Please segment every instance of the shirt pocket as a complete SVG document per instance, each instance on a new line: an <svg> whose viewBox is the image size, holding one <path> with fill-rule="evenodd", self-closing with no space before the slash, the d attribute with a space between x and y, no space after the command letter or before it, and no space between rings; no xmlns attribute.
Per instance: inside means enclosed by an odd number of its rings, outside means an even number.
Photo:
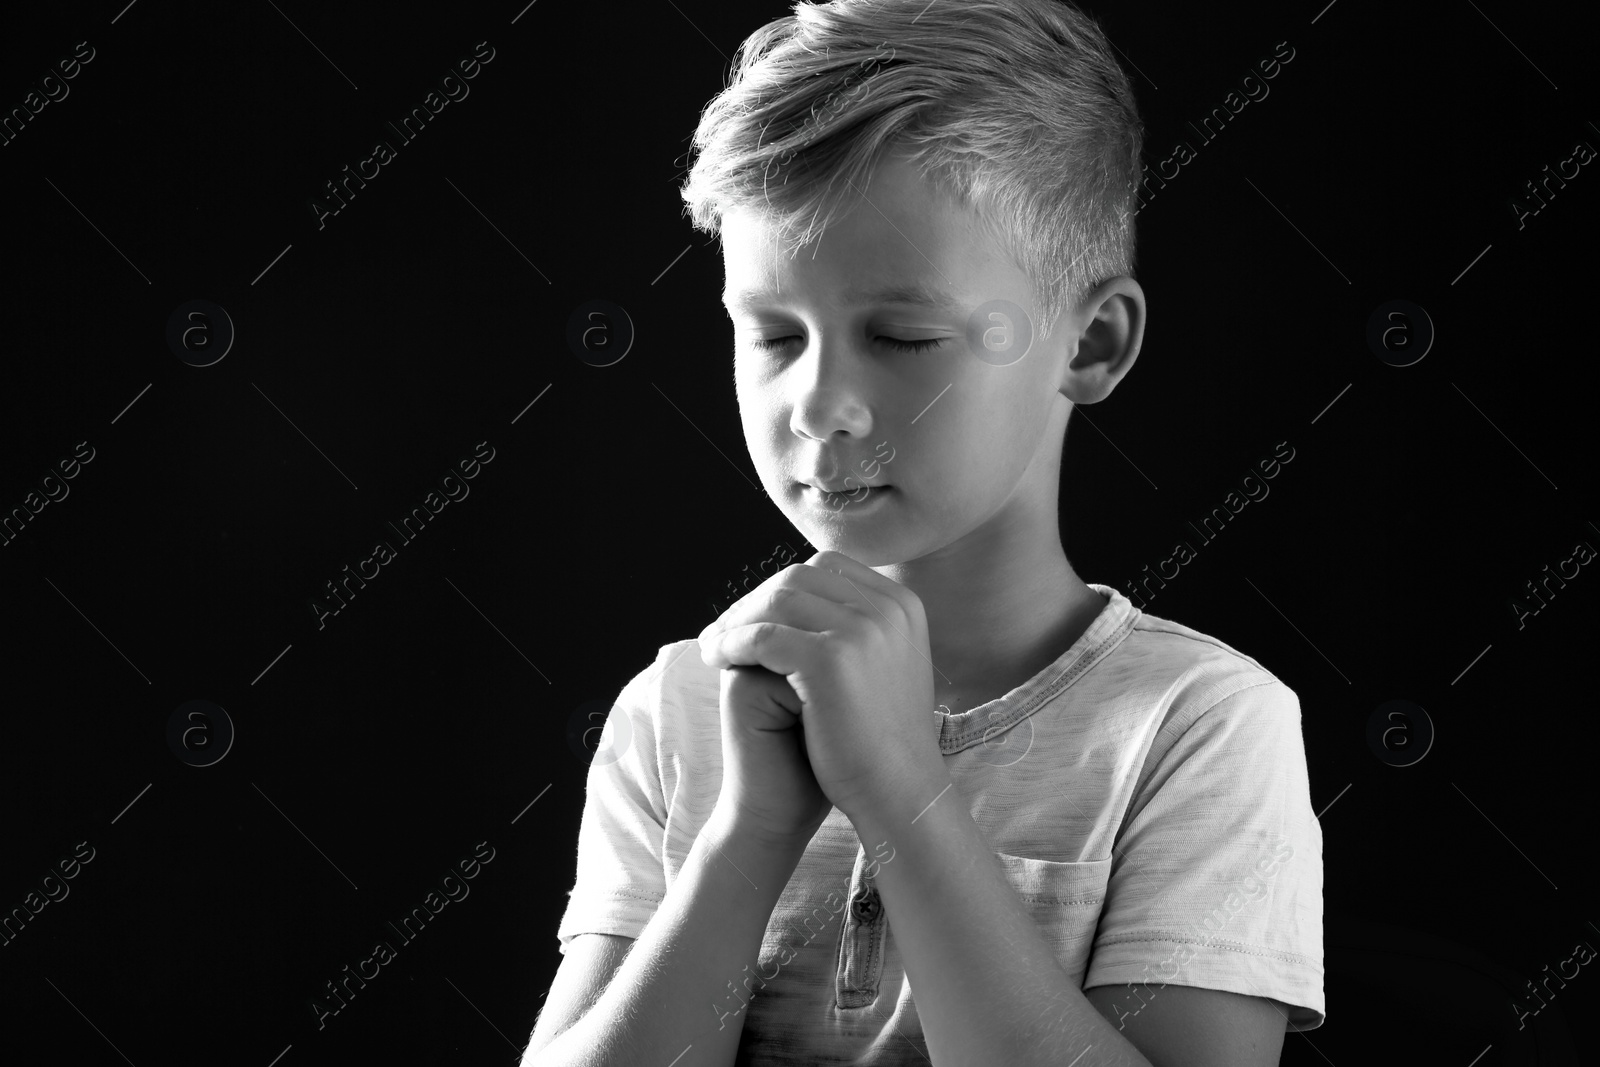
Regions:
<svg viewBox="0 0 1600 1067"><path fill-rule="evenodd" d="M1112 859L1071 863L1043 860L996 852L1008 881L1039 928L1056 959L1076 984L1081 986L1088 964L1109 878Z"/></svg>

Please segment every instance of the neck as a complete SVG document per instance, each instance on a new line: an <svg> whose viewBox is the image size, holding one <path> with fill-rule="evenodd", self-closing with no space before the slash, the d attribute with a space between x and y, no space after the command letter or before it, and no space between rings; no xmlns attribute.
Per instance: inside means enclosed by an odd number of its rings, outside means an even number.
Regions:
<svg viewBox="0 0 1600 1067"><path fill-rule="evenodd" d="M1064 554L1052 525L1052 537L1032 539L1036 551L1023 551L1023 544L955 544L929 557L882 568L883 573L913 590L922 602L928 623L935 692L946 704L953 697L969 707L993 699L1026 681L1061 655L1090 624L1106 601L1078 578Z"/></svg>

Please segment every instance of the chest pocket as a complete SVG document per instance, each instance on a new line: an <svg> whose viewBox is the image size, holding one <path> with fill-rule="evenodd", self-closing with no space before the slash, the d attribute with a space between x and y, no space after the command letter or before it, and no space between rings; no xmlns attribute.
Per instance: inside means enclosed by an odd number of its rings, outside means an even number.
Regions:
<svg viewBox="0 0 1600 1067"><path fill-rule="evenodd" d="M1057 960L1076 984L1082 985L1104 901L1112 859L1071 863L1042 860L996 852L1009 882L1040 929Z"/></svg>

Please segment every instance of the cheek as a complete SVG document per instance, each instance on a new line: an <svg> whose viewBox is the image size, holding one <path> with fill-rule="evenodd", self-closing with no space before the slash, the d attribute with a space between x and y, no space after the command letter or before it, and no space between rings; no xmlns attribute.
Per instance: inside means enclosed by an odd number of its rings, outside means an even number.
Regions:
<svg viewBox="0 0 1600 1067"><path fill-rule="evenodd" d="M1010 395L988 398L984 404L966 409L958 425L951 426L948 433L939 433L929 445L948 486L946 494L953 498L963 512L979 511L987 514L1005 506L1007 500L1015 496L1019 482L1029 476L1029 465L1034 463L1048 421L1045 413Z"/></svg>
<svg viewBox="0 0 1600 1067"><path fill-rule="evenodd" d="M744 373L736 373L736 397L741 421L747 441L753 445L763 445L774 437L779 429L787 429L787 421L779 418L773 406L772 395Z"/></svg>
<svg viewBox="0 0 1600 1067"><path fill-rule="evenodd" d="M1071 407L1059 391L1059 378L1048 377L1049 369L1042 359L1029 379L1017 381L1017 390L1009 391L1002 408L1007 412L1006 427L1010 447L1018 451L1021 457L1031 459L1056 421L1068 419Z"/></svg>
<svg viewBox="0 0 1600 1067"><path fill-rule="evenodd" d="M1016 459L1026 457L1028 450L1024 444L1034 433L1035 415L1007 394L995 393L987 396L972 395L949 434L940 434L935 446L944 453L952 473L971 483L1004 481L1012 474Z"/></svg>
<svg viewBox="0 0 1600 1067"><path fill-rule="evenodd" d="M787 414L774 408L758 391L747 396L741 392L739 399L739 411L746 451L760 481L774 497L788 489L786 477L789 471L783 457L793 452L798 440L791 431Z"/></svg>

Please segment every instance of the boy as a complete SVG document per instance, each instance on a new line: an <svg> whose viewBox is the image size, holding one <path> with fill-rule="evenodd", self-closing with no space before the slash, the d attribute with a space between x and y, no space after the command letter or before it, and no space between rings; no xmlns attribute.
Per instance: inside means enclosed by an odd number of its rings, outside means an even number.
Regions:
<svg viewBox="0 0 1600 1067"><path fill-rule="evenodd" d="M747 445L768 494L819 553L770 577L693 640L671 644L622 690L589 773L575 888L557 932L565 955L523 1063L592 1064L1275 1065L1286 1031L1322 1024L1321 833L1311 807L1296 694L1253 659L1185 626L1141 613L1115 588L1081 582L1063 553L1057 512L1061 449L1072 406L1102 401L1132 366L1142 341L1146 302L1133 270L1133 198L1142 134L1131 90L1097 26L1060 0L837 0L767 24L743 43L732 83L703 114L684 195L698 227L720 234L735 338L735 381Z"/></svg>

